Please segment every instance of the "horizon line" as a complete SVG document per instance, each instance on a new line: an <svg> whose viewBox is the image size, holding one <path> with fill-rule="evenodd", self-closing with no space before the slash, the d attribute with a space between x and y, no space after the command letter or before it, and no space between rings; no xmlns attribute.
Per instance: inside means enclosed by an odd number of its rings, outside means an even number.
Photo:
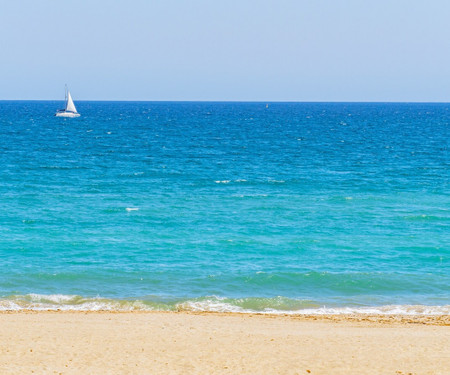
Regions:
<svg viewBox="0 0 450 375"><path fill-rule="evenodd" d="M370 101L366 100L358 101L352 101L344 100L340 101L336 100L318 100L314 101L302 100L146 100L138 99L140 100L127 99L123 100L115 99L110 100L100 99L78 99L74 102L140 102L144 103L148 102L159 103L229 103L345 103L390 104L450 104L448 101ZM51 102L64 101L64 99L0 99L0 102Z"/></svg>

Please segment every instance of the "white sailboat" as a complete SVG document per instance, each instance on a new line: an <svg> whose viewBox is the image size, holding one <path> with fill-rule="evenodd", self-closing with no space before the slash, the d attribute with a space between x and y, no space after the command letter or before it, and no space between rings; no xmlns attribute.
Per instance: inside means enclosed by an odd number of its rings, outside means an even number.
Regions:
<svg viewBox="0 0 450 375"><path fill-rule="evenodd" d="M65 104L65 109L59 110L55 113L55 116L60 117L79 117L80 115L77 111L73 101L70 92L68 91L67 84L65 87L65 100L66 106Z"/></svg>

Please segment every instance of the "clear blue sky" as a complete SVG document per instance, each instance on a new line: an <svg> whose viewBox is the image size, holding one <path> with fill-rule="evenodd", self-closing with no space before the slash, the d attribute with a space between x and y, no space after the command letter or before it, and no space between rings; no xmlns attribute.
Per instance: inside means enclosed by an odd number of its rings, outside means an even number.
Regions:
<svg viewBox="0 0 450 375"><path fill-rule="evenodd" d="M64 82L68 84L76 100L225 100L290 101L450 101L450 1L446 0L291 0L219 0L127 0L59 0L0 0L0 99L63 99Z"/></svg>

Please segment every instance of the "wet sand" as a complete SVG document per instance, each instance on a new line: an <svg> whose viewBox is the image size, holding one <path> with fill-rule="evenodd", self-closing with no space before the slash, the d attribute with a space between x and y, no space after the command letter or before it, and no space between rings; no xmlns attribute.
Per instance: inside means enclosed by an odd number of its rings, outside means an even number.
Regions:
<svg viewBox="0 0 450 375"><path fill-rule="evenodd" d="M101 312L22 312L0 313L0 374L292 374L450 374L450 317L364 316L280 316L252 314L135 312L125 313Z"/></svg>

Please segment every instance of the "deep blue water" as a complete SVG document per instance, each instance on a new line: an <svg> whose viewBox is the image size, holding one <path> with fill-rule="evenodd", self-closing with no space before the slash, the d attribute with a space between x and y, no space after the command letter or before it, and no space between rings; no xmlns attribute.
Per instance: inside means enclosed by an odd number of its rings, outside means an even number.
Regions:
<svg viewBox="0 0 450 375"><path fill-rule="evenodd" d="M432 311L450 312L450 209L449 168L450 104L316 103L262 103L128 102L76 102L81 118L67 119L52 116L62 103L45 101L25 102L0 101L0 308L34 307L195 309L296 311L307 308L358 308L400 305L407 311L423 311L410 305L442 306Z"/></svg>

